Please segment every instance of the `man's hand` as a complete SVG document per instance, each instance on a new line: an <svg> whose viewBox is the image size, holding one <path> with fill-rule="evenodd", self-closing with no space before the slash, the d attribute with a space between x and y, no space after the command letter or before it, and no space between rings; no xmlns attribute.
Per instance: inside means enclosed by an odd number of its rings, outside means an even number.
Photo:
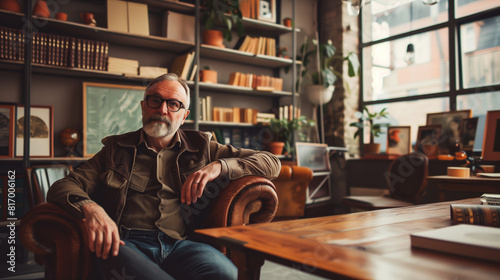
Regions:
<svg viewBox="0 0 500 280"><path fill-rule="evenodd" d="M181 191L181 202L189 205L196 202L198 198L202 196L205 187L208 182L213 180L219 176L223 167L219 161L215 161L207 165L201 169L195 172L189 176L183 185Z"/></svg>
<svg viewBox="0 0 500 280"><path fill-rule="evenodd" d="M92 202L81 206L81 209L85 216L84 223L88 234L89 248L91 252L95 252L96 256L103 259L107 259L111 250L112 256L118 256L119 246L126 244L120 240L118 228L114 221L109 217L103 208L96 203Z"/></svg>

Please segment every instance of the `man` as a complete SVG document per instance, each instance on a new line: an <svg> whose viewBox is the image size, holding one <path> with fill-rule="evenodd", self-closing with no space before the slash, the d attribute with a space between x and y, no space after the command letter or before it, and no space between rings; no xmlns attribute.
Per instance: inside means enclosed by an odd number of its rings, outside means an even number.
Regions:
<svg viewBox="0 0 500 280"><path fill-rule="evenodd" d="M108 137L103 140L103 149L64 178L56 182L49 190L47 200L63 207L78 217L82 217L88 234L90 250L98 257L96 264L101 275L107 279L235 279L237 275L236 267L221 253L208 245L191 241L186 238L203 215L189 215L189 206L201 197L207 182L225 178L232 180L249 175L257 175L272 179L278 176L280 169L280 161L269 153L243 149L236 149L228 145L222 145L210 140L211 136L207 133L187 130L179 130L189 113L190 94L187 85L174 74L166 74L155 79L146 88L144 98L141 102L143 126L140 130L121 135Z"/></svg>

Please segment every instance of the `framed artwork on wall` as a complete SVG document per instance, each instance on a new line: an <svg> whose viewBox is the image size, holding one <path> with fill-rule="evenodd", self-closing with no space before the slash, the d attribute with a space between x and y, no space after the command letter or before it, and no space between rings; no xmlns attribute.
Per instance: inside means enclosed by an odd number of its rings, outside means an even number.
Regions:
<svg viewBox="0 0 500 280"><path fill-rule="evenodd" d="M450 148L459 138L461 124L463 119L471 118L472 116L471 110L458 110L460 111L432 113L427 114L427 125L441 125L441 134L439 138L439 152L442 154L446 154L450 153Z"/></svg>
<svg viewBox="0 0 500 280"><path fill-rule="evenodd" d="M485 131L483 143L482 156L482 160L493 160L495 161L500 160L500 110L495 111L488 111L486 117Z"/></svg>
<svg viewBox="0 0 500 280"><path fill-rule="evenodd" d="M478 122L478 117L473 117L475 118L471 118L463 119L462 122L460 132L460 141L462 148L462 150L468 151L472 151L474 146L475 141Z"/></svg>
<svg viewBox="0 0 500 280"><path fill-rule="evenodd" d="M439 137L441 133L441 125L429 125L427 126L419 126L418 131L416 145L415 150L424 153L428 158L432 159L437 158L439 151Z"/></svg>
<svg viewBox="0 0 500 280"><path fill-rule="evenodd" d="M15 139L16 105L10 104L0 104L0 158L14 158Z"/></svg>
<svg viewBox="0 0 500 280"><path fill-rule="evenodd" d="M386 153L389 154L399 155L403 155L407 154L411 152L411 143L410 139L411 135L411 126L388 126L387 137L388 137L387 142L387 146Z"/></svg>
<svg viewBox="0 0 500 280"><path fill-rule="evenodd" d="M259 10L258 19L272 22L276 22L276 0L259 0Z"/></svg>
<svg viewBox="0 0 500 280"><path fill-rule="evenodd" d="M121 134L134 131L142 127L142 113L140 103L144 95L145 87L83 82L83 157L90 157L102 149L102 145L101 140L107 136Z"/></svg>
<svg viewBox="0 0 500 280"><path fill-rule="evenodd" d="M53 157L53 106L38 106L32 105L30 108L30 157ZM24 154L24 124L25 120L24 111L24 105L18 105L16 115L16 130L15 157L22 157Z"/></svg>

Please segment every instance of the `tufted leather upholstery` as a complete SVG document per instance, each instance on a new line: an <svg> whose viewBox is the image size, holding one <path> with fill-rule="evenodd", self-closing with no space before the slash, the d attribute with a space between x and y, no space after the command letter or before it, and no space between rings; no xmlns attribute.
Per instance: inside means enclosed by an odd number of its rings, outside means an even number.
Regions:
<svg viewBox="0 0 500 280"><path fill-rule="evenodd" d="M306 191L309 184L313 178L313 171L309 168L296 166L282 165L280 175L273 182L276 187L278 196L280 203L274 220L294 219L299 218L304 216L306 201Z"/></svg>
<svg viewBox="0 0 500 280"><path fill-rule="evenodd" d="M45 202L33 207L22 219L19 232L20 238L27 249L34 252L37 262L46 266L46 279L61 279L65 280L76 279L86 279L91 271L92 255L88 249L86 232L83 227L83 222L69 214L54 204ZM248 176L231 182L227 186L222 188L215 199L215 203L204 227L222 227L255 223L270 222L275 215L278 203L278 198L273 183L267 179L255 176ZM218 248L224 253L225 248Z"/></svg>

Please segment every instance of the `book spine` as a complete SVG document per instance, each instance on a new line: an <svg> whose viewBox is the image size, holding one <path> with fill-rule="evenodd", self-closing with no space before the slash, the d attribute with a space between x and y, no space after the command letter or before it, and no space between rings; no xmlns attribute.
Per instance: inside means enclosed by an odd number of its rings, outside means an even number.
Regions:
<svg viewBox="0 0 500 280"><path fill-rule="evenodd" d="M489 226L500 227L500 222L499 218L500 214L500 206L482 205L472 205L454 204L450 204L450 213L451 219L453 224L472 224Z"/></svg>

